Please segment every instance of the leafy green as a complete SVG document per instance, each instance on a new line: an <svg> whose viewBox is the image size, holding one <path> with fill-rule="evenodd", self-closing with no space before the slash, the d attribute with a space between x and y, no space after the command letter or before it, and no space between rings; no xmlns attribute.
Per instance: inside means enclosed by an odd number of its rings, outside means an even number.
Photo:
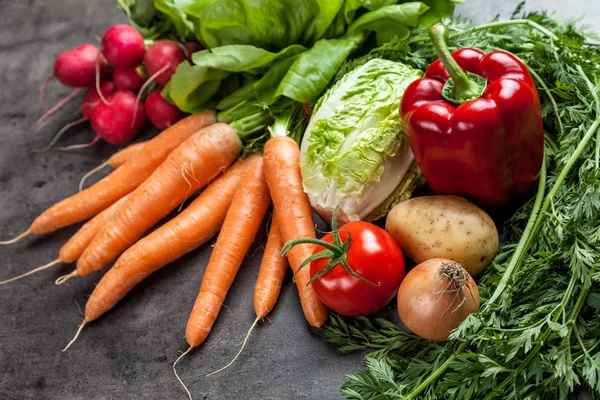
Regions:
<svg viewBox="0 0 600 400"><path fill-rule="evenodd" d="M527 64L537 84L547 133L545 165L536 197L525 204L503 225L509 242L502 246L492 264L478 282L482 303L480 312L467 318L453 333L449 342L442 344L418 340L376 320L335 318L323 331L324 338L341 346L343 350L375 349L368 357L367 369L349 376L341 391L344 396L353 399L566 399L581 385L589 387L592 399L600 397L600 316L598 312L600 251L600 51L598 46L586 45L587 37L569 24L561 23L545 14L534 13L525 20L498 21L474 28L467 22L456 21L449 26L451 48L477 47L485 51L500 49L511 51ZM422 69L436 57L424 28L418 28L407 42L397 41L372 51L365 59L384 55ZM360 59L348 64L361 64Z"/></svg>
<svg viewBox="0 0 600 400"><path fill-rule="evenodd" d="M193 21L196 27L197 38L208 48L234 44L248 44L264 48L271 51L277 51L294 44L309 46L324 35L343 4L343 0L282 0L278 1L268 0L197 0L183 5L183 10Z"/></svg>
<svg viewBox="0 0 600 400"><path fill-rule="evenodd" d="M131 24L148 40L155 40L163 38L167 38L182 42L194 38L194 27L185 14L177 5L177 0L117 0L117 4L126 14Z"/></svg>
<svg viewBox="0 0 600 400"><path fill-rule="evenodd" d="M353 22L348 29L348 33L367 31L368 32L376 32L377 38L377 42L380 44L390 41L394 36L400 39L406 39L410 33L409 27L415 27L418 23L420 17L430 8L421 2L411 2L398 5L391 5L382 7L374 11L364 14Z"/></svg>
<svg viewBox="0 0 600 400"><path fill-rule="evenodd" d="M190 113L196 112L203 109L205 105L218 90L222 80L228 76L228 73L220 70L194 66L185 60L178 67L164 91L168 93L168 97L180 110Z"/></svg>
<svg viewBox="0 0 600 400"><path fill-rule="evenodd" d="M301 146L303 184L313 206L321 213L330 213L339 205L340 213L346 219L363 219L383 202L400 183L413 160L403 135L397 113L401 97L408 85L421 76L421 72L396 62L380 59L373 59L346 74L327 91L315 107Z"/></svg>

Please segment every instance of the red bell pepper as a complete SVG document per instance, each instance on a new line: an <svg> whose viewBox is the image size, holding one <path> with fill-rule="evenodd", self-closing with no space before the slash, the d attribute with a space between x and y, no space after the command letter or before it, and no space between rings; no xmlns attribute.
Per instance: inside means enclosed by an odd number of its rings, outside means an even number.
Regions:
<svg viewBox="0 0 600 400"><path fill-rule="evenodd" d="M502 51L494 51L487 54L472 48L463 48L450 54L445 43L446 28L440 23L431 27L431 38L440 59L432 63L427 69L423 78L409 85L401 101L400 112L403 128L416 159L432 190L438 194L451 194L465 197L485 208L494 209L505 205L528 190L538 178L543 160L544 136L539 98L533 80L525 65L512 54Z"/></svg>

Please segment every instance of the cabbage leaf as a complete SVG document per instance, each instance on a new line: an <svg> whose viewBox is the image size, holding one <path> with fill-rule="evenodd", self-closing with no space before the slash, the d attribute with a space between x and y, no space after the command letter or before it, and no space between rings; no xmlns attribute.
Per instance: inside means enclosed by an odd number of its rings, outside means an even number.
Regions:
<svg viewBox="0 0 600 400"><path fill-rule="evenodd" d="M380 206L396 189L413 163L414 158L403 135L398 115L400 100L407 86L421 76L421 72L403 64L381 59L372 59L344 76L331 87L318 102L305 132L301 147L301 167L304 188L317 212L327 220L335 207L339 206L338 215L345 221L363 219Z"/></svg>

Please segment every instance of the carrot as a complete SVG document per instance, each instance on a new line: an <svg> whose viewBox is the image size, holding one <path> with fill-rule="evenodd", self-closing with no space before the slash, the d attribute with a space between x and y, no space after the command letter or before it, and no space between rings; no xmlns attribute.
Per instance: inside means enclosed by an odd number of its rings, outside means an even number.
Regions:
<svg viewBox="0 0 600 400"><path fill-rule="evenodd" d="M285 243L281 236L277 215L274 211L268 237L264 253L254 291L254 298L253 304L257 319L261 319L268 315L274 307L279 295L288 265L287 257L281 256L281 251Z"/></svg>
<svg viewBox="0 0 600 400"><path fill-rule="evenodd" d="M247 252L255 237L270 204L270 197L264 176L263 161L262 157L256 157L249 162L248 168L239 188L235 193L210 259L205 271L201 286L186 327L186 340L190 347L176 361L173 366L174 372L181 384L185 387L177 375L175 366L179 360L193 349L203 343L209 334L232 283Z"/></svg>
<svg viewBox="0 0 600 400"><path fill-rule="evenodd" d="M146 144L146 142L139 142L128 146L114 154L106 161L90 171L84 175L80 181L79 186L79 191L82 191L85 182L90 176L108 166L110 166L116 169L134 157L138 153L141 151Z"/></svg>
<svg viewBox="0 0 600 400"><path fill-rule="evenodd" d="M72 273L65 276L65 280L75 276L84 276L100 269L113 260L131 245L149 229L172 211L189 196L215 178L237 158L241 149L241 141L233 129L224 123L217 123L197 132L170 154L163 164L159 166L153 174L136 189L115 215L112 220L103 227L79 258L76 270Z"/></svg>
<svg viewBox="0 0 600 400"><path fill-rule="evenodd" d="M237 162L222 175L213 182L183 211L174 218L139 241L122 254L111 269L106 273L95 288L87 302L84 322L89 322L98 318L113 307L136 285L152 273L205 243L217 233L222 224L235 192L246 170L248 158Z"/></svg>
<svg viewBox="0 0 600 400"><path fill-rule="evenodd" d="M101 228L108 220L112 218L116 211L124 202L129 195L127 195L97 215L81 227L61 248L59 252L59 257L55 260L45 265L18 276L0 282L0 285L11 282L62 263L72 263L76 261Z"/></svg>
<svg viewBox="0 0 600 400"><path fill-rule="evenodd" d="M270 229L259 272L254 291L254 309L256 314L256 318L247 333L240 349L232 361L225 366L207 375L215 374L224 370L233 364L242 352L248 341L251 333L258 321L267 316L274 307L279 295L288 265L287 258L281 255L281 251L284 246L284 243L281 237L276 214L273 213Z"/></svg>
<svg viewBox="0 0 600 400"><path fill-rule="evenodd" d="M146 146L133 158L128 161L119 168L89 188L73 195L53 205L35 219L28 230L11 240L0 243L0 245L13 243L30 234L40 234L49 233L61 228L87 219L95 215L109 206L125 195L131 192L151 175L154 170L167 158L171 151L197 131L215 122L215 113L211 111L206 111L189 116L168 128L154 138L147 142Z"/></svg>
<svg viewBox="0 0 600 400"><path fill-rule="evenodd" d="M279 226L282 238L284 242L295 239L306 237L316 238L311 207L307 196L303 191L300 167L300 152L298 146L294 140L285 136L275 136L268 140L264 148L264 166L266 178L275 209L280 221ZM311 285L307 285L310 279L310 273L308 267L296 272L303 261L312 255L314 244L303 244L294 247L287 254L291 268L296 273L295 278L304 314L310 325L314 327L320 327L327 321L328 310L318 298Z"/></svg>
<svg viewBox="0 0 600 400"><path fill-rule="evenodd" d="M242 261L254 239L270 203L270 197L264 176L263 161L262 157L257 157L250 161L248 168L241 185L235 194L227 214L202 280L200 291L194 305L186 327L186 340L190 346L197 347L206 339L217 317L218 313Z"/></svg>

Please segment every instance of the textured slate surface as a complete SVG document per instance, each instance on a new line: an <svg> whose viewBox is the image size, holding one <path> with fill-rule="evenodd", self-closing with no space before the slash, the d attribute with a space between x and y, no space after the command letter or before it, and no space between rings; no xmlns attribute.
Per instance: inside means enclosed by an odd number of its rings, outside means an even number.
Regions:
<svg viewBox="0 0 600 400"><path fill-rule="evenodd" d="M53 281L59 275L70 271L72 266L64 265L13 284L0 287L0 399L163 399L184 398L184 393L172 375L171 366L179 351L185 350L184 330L211 248L209 244L152 276L140 285L112 311L85 329L77 343L66 353L60 353L82 319L80 310L101 275L97 274L71 282L70 286L55 287ZM75 102L38 130L34 124L40 113L37 97L39 87L59 52L102 34L107 27L124 19L111 0L87 2L75 0L0 0L0 189L0 238L11 237L23 230L38 213L58 200L76 191L81 175L107 158L115 150L106 145L68 154L57 152L31 154L32 148L43 146L62 125L79 117ZM205 379L207 373L225 364L236 352L246 330L253 321L252 289L262 251L258 246L255 255L245 263L208 341L179 365L179 371L197 399L337 399L344 375L362 367L362 354L342 356L311 333L304 321L293 284L286 282L278 305L268 321L257 328L248 347L235 365L225 373ZM60 247L78 228L72 227L43 237L30 238L12 246L0 247L1 280L55 259ZM497 14L509 16L518 1L471 0L458 8L460 13L483 23ZM560 11L564 17L586 14L584 21L590 23L600 17L600 11L595 2L580 0L570 2L539 0L529 2L528 9L543 7ZM68 133L60 144L86 142L94 136L88 126L83 126ZM69 91L54 82L48 89L47 102L52 105Z"/></svg>

